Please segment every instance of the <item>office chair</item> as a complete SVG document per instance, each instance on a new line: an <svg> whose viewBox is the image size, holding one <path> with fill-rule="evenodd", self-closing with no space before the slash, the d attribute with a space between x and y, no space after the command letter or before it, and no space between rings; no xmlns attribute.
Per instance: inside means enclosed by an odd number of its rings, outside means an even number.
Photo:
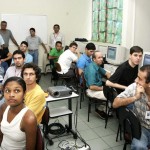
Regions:
<svg viewBox="0 0 150 150"><path fill-rule="evenodd" d="M41 131L39 125L37 127L36 143L36 145L35 150L44 150L44 139L41 133Z"/></svg>
<svg viewBox="0 0 150 150"><path fill-rule="evenodd" d="M113 109L112 105L114 100L118 94L117 93L116 89L112 87L106 86L104 86L103 89L104 96L105 96L108 102L108 111L107 116L105 122L105 129L107 126L108 119L109 117L109 113L114 111L113 110Z"/></svg>
<svg viewBox="0 0 150 150"><path fill-rule="evenodd" d="M126 147L127 145L132 143L132 140L133 138L140 139L141 135L141 125L139 120L135 113L133 111L128 109L129 108L124 107L120 107L118 111L118 115L120 124L123 126L123 131L125 143L124 144L123 150L126 150Z"/></svg>

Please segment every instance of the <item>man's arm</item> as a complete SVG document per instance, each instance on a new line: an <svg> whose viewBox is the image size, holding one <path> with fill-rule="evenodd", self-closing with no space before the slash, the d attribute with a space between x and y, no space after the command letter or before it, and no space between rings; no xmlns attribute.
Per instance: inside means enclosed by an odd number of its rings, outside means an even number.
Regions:
<svg viewBox="0 0 150 150"><path fill-rule="evenodd" d="M121 106L126 106L131 103L132 103L141 98L142 94L143 92L144 94L144 88L142 86L138 85L137 84L135 95L131 97L122 98L118 97L115 98L113 103L113 107L116 108L120 107Z"/></svg>
<svg viewBox="0 0 150 150"><path fill-rule="evenodd" d="M7 58L1 59L1 62L4 62L12 58L12 54L10 52L7 54Z"/></svg>
<svg viewBox="0 0 150 150"><path fill-rule="evenodd" d="M109 79L111 75L111 73L107 72L106 71L105 77L106 75L107 79Z"/></svg>
<svg viewBox="0 0 150 150"><path fill-rule="evenodd" d="M41 43L41 44L43 47L45 51L45 53L48 53L47 49L44 44L45 43Z"/></svg>
<svg viewBox="0 0 150 150"><path fill-rule="evenodd" d="M96 91L102 91L103 90L103 86L99 87L101 86L92 85L88 88L91 90Z"/></svg>
<svg viewBox="0 0 150 150"><path fill-rule="evenodd" d="M106 85L112 87L120 89L124 89L128 86L126 86L116 83L114 83L108 80L106 81Z"/></svg>
<svg viewBox="0 0 150 150"><path fill-rule="evenodd" d="M11 32L11 39L14 44L18 47L19 50L20 48L18 44L12 34Z"/></svg>

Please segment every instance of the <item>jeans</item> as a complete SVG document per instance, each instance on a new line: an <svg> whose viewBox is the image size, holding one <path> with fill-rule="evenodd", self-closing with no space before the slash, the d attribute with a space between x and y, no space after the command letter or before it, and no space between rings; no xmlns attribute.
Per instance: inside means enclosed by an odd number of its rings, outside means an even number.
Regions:
<svg viewBox="0 0 150 150"><path fill-rule="evenodd" d="M8 68L8 66L7 62L2 62L1 64L4 69L4 74L5 74Z"/></svg>
<svg viewBox="0 0 150 150"><path fill-rule="evenodd" d="M38 65L38 58L39 52L38 54L38 49L34 50L29 50L29 54L33 56L33 63L37 65Z"/></svg>
<svg viewBox="0 0 150 150"><path fill-rule="evenodd" d="M142 128L141 132L142 130L141 137L139 140L135 138L133 138L131 146L131 150L148 150L147 146L150 145L150 129L145 129L147 128L142 127Z"/></svg>

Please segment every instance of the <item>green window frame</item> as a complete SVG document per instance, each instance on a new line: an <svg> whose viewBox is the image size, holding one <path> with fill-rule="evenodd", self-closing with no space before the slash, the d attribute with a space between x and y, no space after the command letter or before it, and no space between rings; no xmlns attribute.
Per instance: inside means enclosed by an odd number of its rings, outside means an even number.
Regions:
<svg viewBox="0 0 150 150"><path fill-rule="evenodd" d="M120 44L121 44L122 40L122 27L123 9L123 0L93 0L92 23L92 39L93 41L97 41L105 43Z"/></svg>

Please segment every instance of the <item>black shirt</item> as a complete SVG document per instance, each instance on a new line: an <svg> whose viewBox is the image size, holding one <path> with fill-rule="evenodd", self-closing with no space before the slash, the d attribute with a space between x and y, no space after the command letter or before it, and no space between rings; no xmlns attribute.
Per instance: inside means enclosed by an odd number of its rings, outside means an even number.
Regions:
<svg viewBox="0 0 150 150"><path fill-rule="evenodd" d="M125 62L118 67L115 72L109 79L109 81L114 82L112 83L116 83L126 86L128 86L134 82L137 76L138 72L138 65L133 68L133 66L132 68L127 60L126 62ZM120 89L116 89L118 93L118 94L122 92L123 91L125 90Z"/></svg>
<svg viewBox="0 0 150 150"><path fill-rule="evenodd" d="M7 56L9 52L8 50L4 50L0 49L0 59L4 59L8 57Z"/></svg>

